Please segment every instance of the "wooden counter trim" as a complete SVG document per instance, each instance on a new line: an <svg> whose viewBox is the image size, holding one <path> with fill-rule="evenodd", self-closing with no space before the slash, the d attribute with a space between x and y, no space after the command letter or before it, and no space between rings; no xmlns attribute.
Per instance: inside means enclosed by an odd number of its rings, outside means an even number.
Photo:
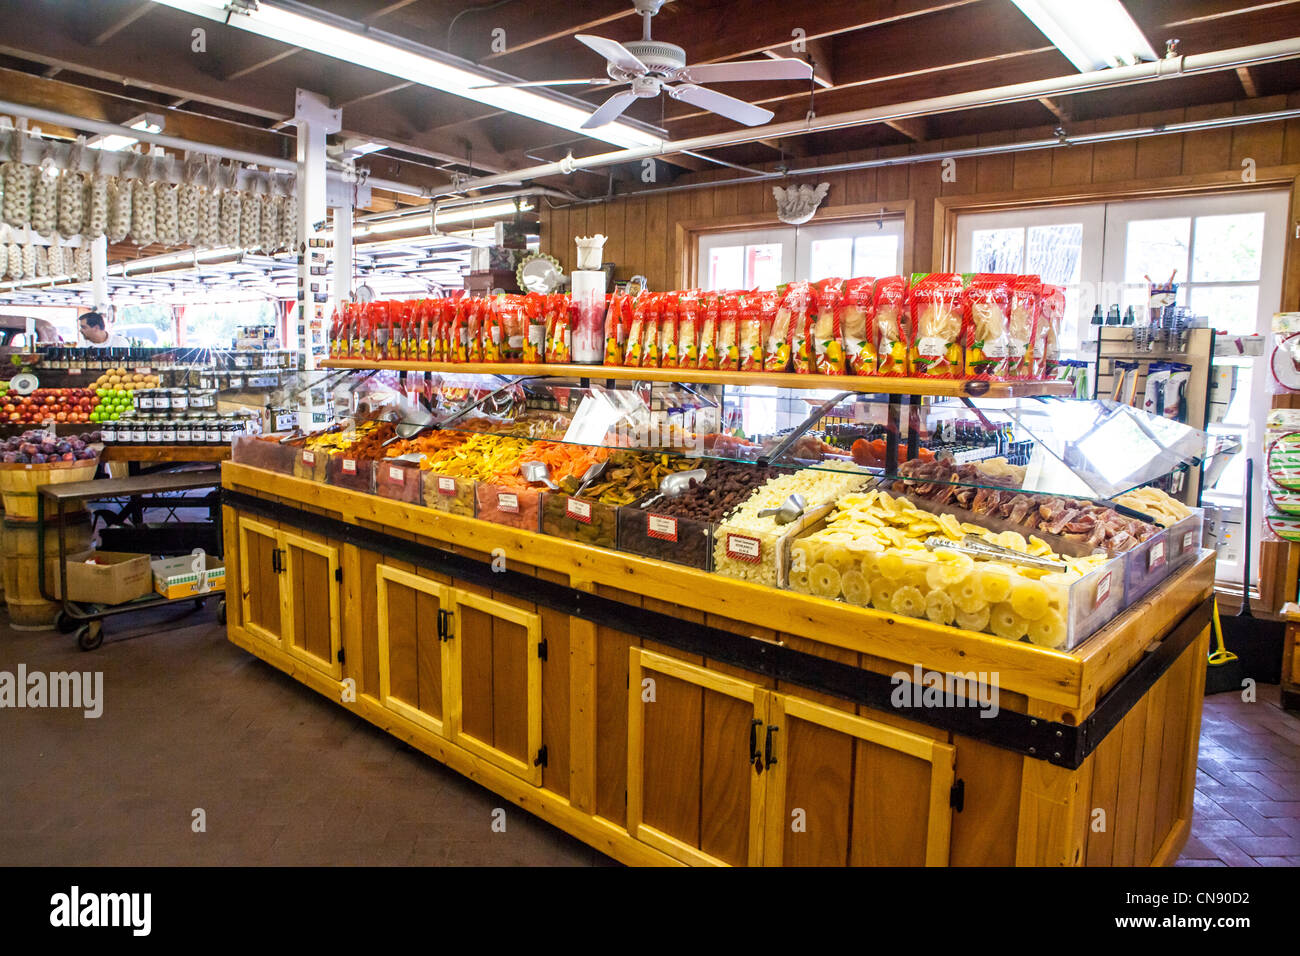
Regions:
<svg viewBox="0 0 1300 956"><path fill-rule="evenodd" d="M998 687L1072 711L1075 720L1082 719L1107 674L1120 675L1145 648L1155 623L1130 610L1071 654L947 627L754 584L718 575L447 513L238 464L223 464L222 486L330 511L347 521L371 522L456 546L489 552L501 549L506 557L567 573L571 579L633 591L685 606L697 606L702 593L709 595L711 613L910 666L918 662L934 670L996 674ZM1175 607L1171 592L1188 595L1187 579L1212 576L1213 556L1207 553L1191 568L1176 575L1143 604ZM1085 661L1095 657L1093 685L1084 689Z"/></svg>

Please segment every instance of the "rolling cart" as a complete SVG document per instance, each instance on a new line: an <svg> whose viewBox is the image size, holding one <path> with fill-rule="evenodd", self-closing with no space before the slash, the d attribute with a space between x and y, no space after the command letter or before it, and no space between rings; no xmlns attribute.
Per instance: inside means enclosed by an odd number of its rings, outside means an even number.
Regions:
<svg viewBox="0 0 1300 956"><path fill-rule="evenodd" d="M42 598L61 603L59 622L61 630L75 627L77 644L83 650L93 650L101 645L103 637L101 620L106 617L171 604L193 602L195 611L205 606L207 596L171 598L156 596L111 606L87 605L67 599L66 531L63 519L66 507L109 498L145 499L151 496L209 488L216 494L220 481L220 470L210 470L136 476L118 479L103 479L39 487L37 503L38 553L38 582ZM52 508L57 521L60 597L49 594L45 568L45 519L47 504ZM218 609L221 621L225 623L225 599L222 591ZM206 504L206 499L194 497L194 506ZM166 503L173 508L180 499L167 498ZM218 542L221 527L218 521Z"/></svg>

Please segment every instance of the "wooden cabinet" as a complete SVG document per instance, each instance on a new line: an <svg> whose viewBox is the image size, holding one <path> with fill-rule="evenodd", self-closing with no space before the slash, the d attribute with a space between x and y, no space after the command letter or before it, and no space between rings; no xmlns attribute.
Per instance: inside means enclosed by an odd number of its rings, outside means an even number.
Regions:
<svg viewBox="0 0 1300 956"><path fill-rule="evenodd" d="M240 600L245 627L255 636L338 681L342 676L339 587L339 549L319 539L283 530L242 515L239 519Z"/></svg>
<svg viewBox="0 0 1300 956"><path fill-rule="evenodd" d="M380 701L388 709L537 786L541 786L543 766L541 676L543 647L541 617L530 611L386 565L376 567Z"/></svg>
<svg viewBox="0 0 1300 956"><path fill-rule="evenodd" d="M711 865L942 865L948 862L954 747L849 712L831 708L634 646L630 652L628 743L628 830L631 835L686 863Z"/></svg>

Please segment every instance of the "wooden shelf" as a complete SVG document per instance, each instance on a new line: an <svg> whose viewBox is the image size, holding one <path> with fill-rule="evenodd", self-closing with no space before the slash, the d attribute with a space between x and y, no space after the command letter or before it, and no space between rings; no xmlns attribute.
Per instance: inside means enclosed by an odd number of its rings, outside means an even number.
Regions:
<svg viewBox="0 0 1300 956"><path fill-rule="evenodd" d="M216 462L229 460L231 453L230 444L210 445L149 445L113 444L105 447L101 456L103 460L113 462Z"/></svg>
<svg viewBox="0 0 1300 956"><path fill-rule="evenodd" d="M637 368L597 365L501 363L451 363L396 361L379 362L349 359L332 359L321 362L321 368L473 374L654 381L739 386L771 386L785 388L834 390L876 394L896 394L965 397L1011 398L1048 395L1069 396L1075 391L1072 383L1056 381L990 382L958 380L749 372L668 368Z"/></svg>

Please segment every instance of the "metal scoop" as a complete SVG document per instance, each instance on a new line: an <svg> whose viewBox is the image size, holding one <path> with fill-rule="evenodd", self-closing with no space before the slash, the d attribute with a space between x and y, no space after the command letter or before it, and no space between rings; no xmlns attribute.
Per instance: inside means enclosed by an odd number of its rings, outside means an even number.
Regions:
<svg viewBox="0 0 1300 956"><path fill-rule="evenodd" d="M806 505L806 500L800 495L796 493L788 496L782 504L776 508L764 509L758 512L759 517L773 516L778 525L783 525L792 522L805 513Z"/></svg>
<svg viewBox="0 0 1300 956"><path fill-rule="evenodd" d="M968 555L973 558L994 559L1024 566L1060 571L1067 567L1064 563L1048 558L1028 555L1013 549L993 544L975 535L968 535L960 542L955 542L945 537L933 536L927 538L924 543L927 550L945 549Z"/></svg>
<svg viewBox="0 0 1300 956"><path fill-rule="evenodd" d="M545 462L533 461L520 463L521 474L528 483L542 483L552 490L558 490L558 485L551 479L549 467Z"/></svg>
<svg viewBox="0 0 1300 956"><path fill-rule="evenodd" d="M419 418L415 420L398 419L398 415L395 411L389 420L397 420L394 437L385 441L381 447L385 447L399 440L411 440L430 428L435 422L434 416L423 406L419 406Z"/></svg>
<svg viewBox="0 0 1300 956"><path fill-rule="evenodd" d="M692 486L706 480L707 472L703 469L693 469L665 476L661 481L659 488L660 494L665 497L672 498L677 497L689 490Z"/></svg>
<svg viewBox="0 0 1300 956"><path fill-rule="evenodd" d="M608 459L595 463L588 468L582 477L575 493L576 496L580 496L588 486L600 478L604 473L608 466Z"/></svg>

